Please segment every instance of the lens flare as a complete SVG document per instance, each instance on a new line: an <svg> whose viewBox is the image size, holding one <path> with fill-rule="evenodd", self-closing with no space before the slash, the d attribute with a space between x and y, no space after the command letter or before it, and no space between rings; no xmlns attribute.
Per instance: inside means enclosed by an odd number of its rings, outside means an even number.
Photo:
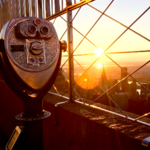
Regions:
<svg viewBox="0 0 150 150"><path fill-rule="evenodd" d="M75 79L76 84L80 87L84 89L93 89L97 86L99 85L100 81L101 80L99 80L95 82L96 81L92 79L96 77L95 76L91 74L90 73L90 77L88 74L81 74L83 75L76 76Z"/></svg>

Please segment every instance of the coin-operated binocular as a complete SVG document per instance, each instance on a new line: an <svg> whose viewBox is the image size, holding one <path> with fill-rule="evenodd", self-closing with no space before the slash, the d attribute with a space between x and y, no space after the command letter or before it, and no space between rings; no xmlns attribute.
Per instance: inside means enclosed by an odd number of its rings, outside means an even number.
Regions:
<svg viewBox="0 0 150 150"><path fill-rule="evenodd" d="M17 116L16 119L24 121L24 125L27 122L43 119L49 116L51 114L48 112L43 110L42 105L42 99L47 92L53 84L55 80L60 66L61 56L61 50L65 51L67 46L66 47L66 42L61 42L59 41L55 30L52 24L44 19L40 19L31 17L25 17L21 18L16 18L12 19L5 24L1 31L0 50L0 63L3 75L6 82L16 95L22 99L24 107L24 112Z"/></svg>

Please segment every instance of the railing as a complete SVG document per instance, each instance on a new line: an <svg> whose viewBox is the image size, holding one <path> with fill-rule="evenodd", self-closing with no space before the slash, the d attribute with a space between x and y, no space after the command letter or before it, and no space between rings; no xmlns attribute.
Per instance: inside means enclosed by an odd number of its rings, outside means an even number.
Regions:
<svg viewBox="0 0 150 150"><path fill-rule="evenodd" d="M96 0L89 4L87 0L80 1L68 0L67 3L63 0L56 1L50 0L35 1L25 0L11 0L11 4L9 7L12 13L5 12L6 17L1 17L1 26L10 18L20 16L34 16L44 18L53 22L60 40L68 40L68 52L63 53L62 63L58 77L51 90L49 92L61 96L68 97L68 100L81 103L93 107L112 113L133 121L137 121L143 124L150 126L149 121L145 122L138 120L149 115L150 107L150 88L149 84L150 81L148 69L150 60L147 56L150 51L150 39L148 34L149 30L149 17L150 6L149 2L144 1L142 7L138 7L138 4L134 5L132 1L121 2L125 4L122 11L119 7L120 3L114 0L110 1L100 1ZM8 0L0 0L0 13L4 16L4 12L1 10L6 10L8 8ZM99 104L100 103L113 106L105 108L105 105ZM137 113L138 115L133 115L127 112ZM127 7L132 7L126 12ZM98 51L94 53L95 49L99 49ZM130 62L125 60L131 58ZM134 9L139 13L134 13ZM145 71L140 72L143 68ZM96 53L100 55L96 57ZM23 7L26 5L30 7ZM7 13L12 15L6 15ZM140 95L138 92L140 89ZM82 6L86 4L83 8Z"/></svg>
<svg viewBox="0 0 150 150"><path fill-rule="evenodd" d="M96 1L83 7L79 7L76 11L73 12L74 15L71 22L76 25L70 26L73 30L74 34L74 46L73 53L69 56L67 54L63 54L62 65L60 69L60 74L56 82L53 86L53 89L50 90L50 93L54 92L61 96L68 97L69 100L85 104L99 109L104 110L110 113L116 114L125 118L133 121L137 121L143 124L149 125L149 119L147 123L146 123L138 119L140 119L149 115L150 108L148 105L150 101L149 96L150 88L148 84L150 80L144 78L148 72L143 74L143 78L140 77L140 71L149 67L149 58L145 55L149 54L150 50L148 47L150 40L147 35L141 33L134 29L133 25L134 26L144 18L148 16L150 6L147 2L147 5L138 15L129 25L124 24L113 17L107 13L112 6L113 8L113 4L116 0L112 0L105 8L103 12L97 7L99 6L94 7L94 3L96 3ZM112 32L114 40L111 41L109 45L102 50L97 58L95 56L94 49L100 49L99 43L95 44L95 41L91 38L90 34L94 35L97 30L98 33L98 25L103 26L101 22L105 22L106 19L112 22L105 28L106 32L114 23L119 28L115 28L116 36L112 29ZM92 24L88 26L89 30L84 33L77 24L76 20L79 20L80 16L84 11L81 10L85 8L87 10L91 9L96 12L96 17L93 14L93 18L98 18ZM147 46L140 47L141 45L135 49L131 49L135 44L140 45L137 43L129 43L128 49L125 50L125 46L118 49L112 48L116 43L120 43L119 41L129 33L129 31L132 37L134 33L134 39L140 38L139 42L141 41L147 44ZM59 16L52 21L54 25L60 32L59 37L66 40L67 24L65 28L65 23L68 23L64 16ZM121 61L115 60L117 54L122 58L127 56L131 59L130 63L126 61L123 65ZM99 64L101 68L99 73L99 77L102 81L98 81L98 77L95 75L99 72L97 68L93 74L92 71L98 61L102 62L97 64ZM107 76L109 74L109 82L110 82L114 79L110 78L110 73L108 67L112 73L112 77L115 73L115 78L114 83L108 83ZM70 68L74 68L72 72L75 78L66 75L69 73L69 68L66 67L71 64ZM89 53L84 53L87 49L86 45L88 42L92 45ZM63 24L63 20L65 22L63 26L64 28L64 32L60 31L59 26L59 24ZM100 103L108 105L110 104L115 108L109 107L106 109ZM67 57L72 57L74 62L72 65ZM87 15L87 19L90 23L88 11L86 11ZM139 58L140 54L145 57L145 59ZM97 35L97 38L103 40L100 35ZM83 23L82 21L78 23L81 27ZM91 61L91 55L93 60L94 56L96 60ZM72 96L70 100L70 91L71 89ZM66 85L71 82L71 87ZM133 60L137 56L139 60ZM80 34L80 41L77 39ZM130 65L135 65L135 67L130 67ZM120 71L115 71L116 69L120 69ZM137 115L133 115L132 113L137 113ZM123 46L126 41L122 42ZM78 44L76 44L76 40L78 40ZM106 33L108 37L110 34ZM140 60L144 61L146 62L140 62ZM112 68L114 68L114 72L113 73ZM101 45L104 44L100 41ZM89 67L85 67L86 64ZM142 83L146 81L146 84ZM140 89L140 95L138 92ZM126 70L130 69L129 72ZM85 61L82 59L87 59ZM147 28L145 29L148 32ZM144 24L144 22L140 22ZM121 27L121 31L119 31ZM102 36L104 36L103 32Z"/></svg>
<svg viewBox="0 0 150 150"><path fill-rule="evenodd" d="M55 14L60 11L61 11L66 8L66 0L0 0L0 18L1 22L0 23L0 30L5 23L12 18L17 17L27 17L25 16L31 17L35 17L46 18ZM72 3L71 5L75 4L76 3L80 2L80 0L72 0L71 3Z"/></svg>

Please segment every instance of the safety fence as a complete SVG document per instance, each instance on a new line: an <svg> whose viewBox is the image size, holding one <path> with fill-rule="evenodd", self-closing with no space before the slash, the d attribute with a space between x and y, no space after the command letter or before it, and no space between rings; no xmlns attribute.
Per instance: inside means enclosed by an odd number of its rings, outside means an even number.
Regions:
<svg viewBox="0 0 150 150"><path fill-rule="evenodd" d="M0 30L4 24L9 20L12 18L17 17L36 17L45 18L53 15L60 11L61 11L67 7L66 1L62 0L0 0ZM69 2L71 3L71 5L75 4L81 1L79 0L73 0Z"/></svg>
<svg viewBox="0 0 150 150"><path fill-rule="evenodd" d="M150 47L149 29L150 25L149 19L150 5L148 1L140 2L144 4L139 9L140 3L135 6L134 2L128 1L120 2L116 0L96 0L92 2L89 0L76 1L78 0L32 0L13 0L9 1L5 0L0 0L0 10L1 18L0 29L4 24L5 22L14 17L33 16L48 19L54 24L60 40L66 40L68 43L68 51L62 54L62 64L56 81L49 92L64 97L72 102L77 102L118 115L131 120L140 122L149 126L149 119L143 119L148 123L138 120L149 115L150 107L150 82L149 63L150 61L148 56L150 51L149 47ZM133 116L131 113L138 114Z"/></svg>
<svg viewBox="0 0 150 150"><path fill-rule="evenodd" d="M68 51L69 54L63 52L62 65L58 77L49 93L54 93L57 95L62 96L71 101L77 102L118 115L131 120L141 122L149 126L149 119L142 119L149 115L149 109L150 99L149 94L150 90L149 81L150 81L149 74L149 58L146 56L150 53L149 45L150 39L146 31L148 32L148 27L144 29L145 23L150 24L147 20L150 7L149 3L135 15L138 15L132 20L132 13L123 12L128 15L130 22L124 24L111 16L108 10L119 2L114 0L105 2L105 7L102 12L99 5L104 3L104 1L99 2L95 1L84 6L79 7L78 9L72 12L73 16L71 21L67 20L67 15L62 15L55 17L57 18L52 17L52 21L59 35L60 40L67 40L67 30L73 29L73 39L71 39L73 43L73 51ZM60 25L64 27L64 32L60 29ZM124 2L124 4L129 3L128 6L133 4L130 2ZM69 29L68 26L70 22L72 23ZM122 13L121 9L118 13ZM67 85L71 83L71 87ZM144 123L141 119L148 123ZM141 31L145 29L145 32ZM138 115L133 115L132 113L136 114Z"/></svg>

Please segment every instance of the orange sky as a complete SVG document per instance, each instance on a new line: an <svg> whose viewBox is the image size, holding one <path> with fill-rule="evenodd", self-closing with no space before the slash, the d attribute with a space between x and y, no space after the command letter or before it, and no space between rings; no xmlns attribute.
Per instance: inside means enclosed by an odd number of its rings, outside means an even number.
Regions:
<svg viewBox="0 0 150 150"><path fill-rule="evenodd" d="M106 14L115 19L119 21L124 25L128 26L144 12L150 5L150 1L148 0L136 1L138 0L125 0L121 1L119 0L115 0L106 12ZM103 16L92 30L88 35L87 38L93 42L96 46L105 50L107 49L118 36L126 30L126 28L117 23L105 16ZM133 32L128 30L107 52L130 51L146 50L150 50L150 42L142 38ZM83 6L79 13L73 22L73 26L78 30L84 35L85 35L101 14L88 6ZM149 39L150 39L150 22L149 18L150 14L150 9L130 28L137 32ZM110 55L116 61L134 61L132 60L139 61L148 61L150 57L149 58L150 53L134 53L132 54L128 54L124 55L120 54ZM83 54L94 53L96 47L94 46L85 39L82 43L78 48L74 54ZM54 25L56 28L59 37L61 37L66 28L66 23L61 18L57 18L57 19ZM101 11L103 11L111 1L109 0L96 0L90 4L95 7ZM83 63L86 62L92 62L98 57L94 56L88 56L84 57L75 57L78 61ZM73 29L74 41L74 49L76 47L83 37ZM102 57L99 61L108 61L106 57ZM66 33L63 39L67 40L67 35ZM73 12L74 15L77 10ZM64 61L67 58L63 58ZM59 27L61 23L61 28ZM63 17L65 18L65 14Z"/></svg>

